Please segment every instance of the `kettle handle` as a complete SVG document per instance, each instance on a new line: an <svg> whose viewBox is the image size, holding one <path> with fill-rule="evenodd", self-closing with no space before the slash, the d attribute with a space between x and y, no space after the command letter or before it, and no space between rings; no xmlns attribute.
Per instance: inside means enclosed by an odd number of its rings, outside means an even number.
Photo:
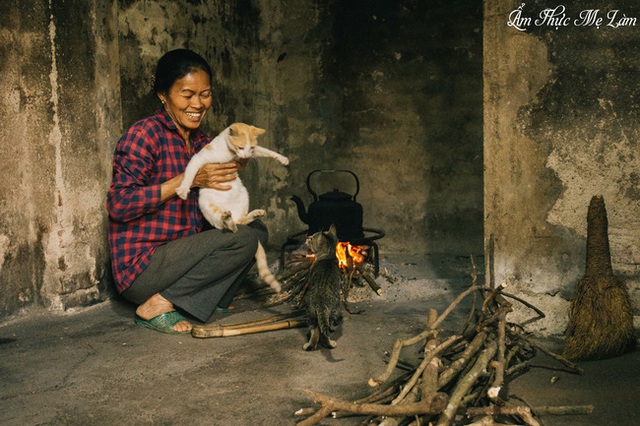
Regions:
<svg viewBox="0 0 640 426"><path fill-rule="evenodd" d="M318 196L316 192L312 189L311 184L311 177L316 173L331 173L338 172L347 173L352 175L355 181L356 185L356 190L352 197L353 197L354 202L359 192L360 188L359 184L359 180L356 174L350 170L340 169L319 169L311 172L308 176L306 182L307 187L308 191L312 194L314 201L318 201Z"/></svg>

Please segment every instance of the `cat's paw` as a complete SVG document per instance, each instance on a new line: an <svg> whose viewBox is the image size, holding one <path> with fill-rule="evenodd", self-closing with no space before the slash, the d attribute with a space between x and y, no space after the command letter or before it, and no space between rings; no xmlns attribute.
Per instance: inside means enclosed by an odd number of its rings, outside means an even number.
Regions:
<svg viewBox="0 0 640 426"><path fill-rule="evenodd" d="M312 351L316 349L315 345L314 347L310 342L303 344L303 350L308 351Z"/></svg>
<svg viewBox="0 0 640 426"><path fill-rule="evenodd" d="M179 187L176 189L176 193L181 199L186 200L190 192L190 189L187 187Z"/></svg>
<svg viewBox="0 0 640 426"><path fill-rule="evenodd" d="M256 209L251 212L252 217L254 218L265 217L266 215L266 211L263 209Z"/></svg>
<svg viewBox="0 0 640 426"><path fill-rule="evenodd" d="M289 159L287 157L281 156L279 157L277 157L277 159L281 164L285 166L289 165Z"/></svg>
<svg viewBox="0 0 640 426"><path fill-rule="evenodd" d="M232 215L230 211L226 211L221 214L221 219L224 225L223 228L226 229L230 230L232 232L236 232L237 230L237 225L233 219Z"/></svg>

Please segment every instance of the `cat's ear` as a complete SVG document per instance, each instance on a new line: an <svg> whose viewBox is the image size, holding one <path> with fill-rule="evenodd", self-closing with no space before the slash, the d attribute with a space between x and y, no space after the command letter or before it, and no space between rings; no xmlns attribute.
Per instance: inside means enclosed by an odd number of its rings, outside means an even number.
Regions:
<svg viewBox="0 0 640 426"><path fill-rule="evenodd" d="M328 233L336 238L337 238L337 231L335 225L336 224L332 224L329 229L328 232Z"/></svg>
<svg viewBox="0 0 640 426"><path fill-rule="evenodd" d="M231 127L230 125L229 129L229 133L228 131L229 136L233 137L237 135L237 133L232 125Z"/></svg>
<svg viewBox="0 0 640 426"><path fill-rule="evenodd" d="M252 131L255 136L259 136L267 132L265 131L267 130L253 126L251 127Z"/></svg>

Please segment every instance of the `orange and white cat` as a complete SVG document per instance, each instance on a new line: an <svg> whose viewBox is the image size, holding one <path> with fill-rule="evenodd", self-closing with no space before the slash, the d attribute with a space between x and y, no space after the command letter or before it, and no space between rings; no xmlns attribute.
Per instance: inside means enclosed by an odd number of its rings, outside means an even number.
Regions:
<svg viewBox="0 0 640 426"><path fill-rule="evenodd" d="M192 157L185 170L183 181L176 191L177 195L182 199L186 199L190 191L190 187L198 171L206 163L224 163L233 161L237 159L247 159L253 157L266 157L275 159L284 165L290 164L287 157L266 148L257 145L257 137L264 134L266 130L242 123L234 123L225 129L200 151ZM238 224L248 224L267 213L261 209L249 211L249 197L246 188L238 177L228 184L232 189L225 191L208 188L199 188L199 206L204 216L211 225L218 229L227 229L235 233ZM277 292L281 291L281 285L269 270L266 254L262 246L259 242L256 254L256 263L261 279Z"/></svg>

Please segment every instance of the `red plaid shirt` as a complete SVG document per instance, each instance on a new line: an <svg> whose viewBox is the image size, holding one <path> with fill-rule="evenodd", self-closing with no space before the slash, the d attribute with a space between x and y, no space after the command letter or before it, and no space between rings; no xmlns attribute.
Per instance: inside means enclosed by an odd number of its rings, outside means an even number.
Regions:
<svg viewBox="0 0 640 426"><path fill-rule="evenodd" d="M206 145L210 140L205 134L197 130L192 131L190 137L193 150L189 152L183 139L169 115L163 110L158 110L150 117L141 120L131 126L118 142L114 153L112 181L107 197L107 208L109 215L109 241L113 275L119 292L126 290L147 266L157 247L164 243L197 233L202 229L203 219L197 204L197 191L193 191L187 200L174 197L161 204L161 184L183 172L192 155Z"/></svg>

